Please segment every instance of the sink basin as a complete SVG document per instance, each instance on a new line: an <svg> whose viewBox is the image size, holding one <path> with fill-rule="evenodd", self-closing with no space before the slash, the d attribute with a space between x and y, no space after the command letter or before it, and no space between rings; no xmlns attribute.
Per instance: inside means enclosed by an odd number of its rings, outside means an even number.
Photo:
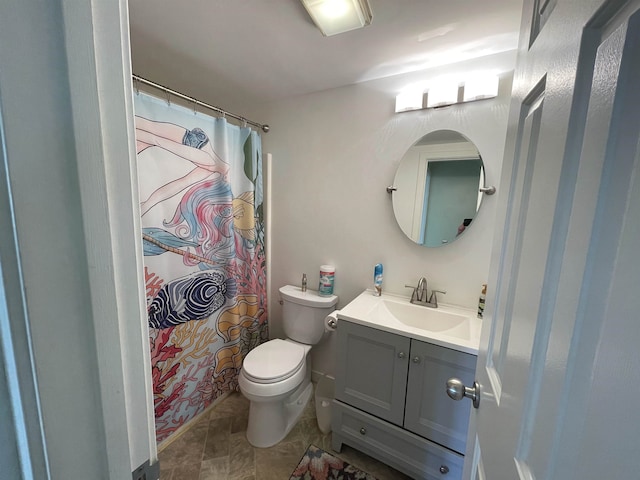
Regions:
<svg viewBox="0 0 640 480"><path fill-rule="evenodd" d="M406 297L385 293L381 296L375 296L371 290L366 290L338 312L339 320L348 321L438 345L471 354L477 355L479 345L481 322L476 316L475 310L446 304L440 305L436 309L413 304Z"/></svg>
<svg viewBox="0 0 640 480"><path fill-rule="evenodd" d="M427 307L419 306L410 303L406 304L385 300L381 304L398 320L406 325L416 328L420 328L438 332L449 330L462 326L464 324L468 325L468 317L461 315Z"/></svg>
<svg viewBox="0 0 640 480"><path fill-rule="evenodd" d="M378 305L376 315L390 315L403 324L410 327L428 331L445 333L466 339L470 339L470 319L468 316L437 309L387 299L383 299Z"/></svg>

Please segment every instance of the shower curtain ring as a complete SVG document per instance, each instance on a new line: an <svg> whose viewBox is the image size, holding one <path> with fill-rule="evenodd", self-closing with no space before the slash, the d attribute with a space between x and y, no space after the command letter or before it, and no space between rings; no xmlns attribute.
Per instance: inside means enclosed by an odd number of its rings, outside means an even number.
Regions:
<svg viewBox="0 0 640 480"><path fill-rule="evenodd" d="M168 106L172 105L171 104L171 101L170 94L169 90L165 90L166 97Z"/></svg>

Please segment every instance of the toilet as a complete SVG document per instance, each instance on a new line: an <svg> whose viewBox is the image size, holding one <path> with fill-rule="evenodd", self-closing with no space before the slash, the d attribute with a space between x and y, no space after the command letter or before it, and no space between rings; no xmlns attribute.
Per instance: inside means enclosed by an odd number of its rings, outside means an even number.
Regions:
<svg viewBox="0 0 640 480"><path fill-rule="evenodd" d="M317 291L309 290L302 292L300 287L287 285L279 289L282 301L283 326L287 339L274 339L260 345L248 353L244 360L239 376L239 385L241 392L250 402L247 436L249 443L256 447L270 447L283 440L299 419L312 394L310 359L309 353L313 345L321 340L325 332L325 317L334 310L338 299L337 295L320 296Z"/></svg>

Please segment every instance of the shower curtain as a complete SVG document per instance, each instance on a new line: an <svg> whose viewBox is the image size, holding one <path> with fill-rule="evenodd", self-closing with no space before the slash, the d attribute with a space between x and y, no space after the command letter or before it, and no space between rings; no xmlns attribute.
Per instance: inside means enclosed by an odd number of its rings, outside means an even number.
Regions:
<svg viewBox="0 0 640 480"><path fill-rule="evenodd" d="M255 131L230 124L223 118L215 118L139 92L135 97L137 159L144 252L144 269L149 326L157 441L161 442L181 426L201 412L224 392L238 389L237 377L244 357L250 350L268 338L267 319L261 152L261 138Z"/></svg>

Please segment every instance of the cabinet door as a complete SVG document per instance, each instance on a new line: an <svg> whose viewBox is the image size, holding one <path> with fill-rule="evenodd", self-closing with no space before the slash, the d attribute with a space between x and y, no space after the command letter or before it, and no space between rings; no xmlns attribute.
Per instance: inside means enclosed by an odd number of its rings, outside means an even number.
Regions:
<svg viewBox="0 0 640 480"><path fill-rule="evenodd" d="M407 398L404 423L404 428L464 455L471 405L470 401L455 401L449 398L446 392L446 381L452 377L460 378L465 385L473 385L476 361L476 356L418 341L412 339L410 365L407 389Z"/></svg>
<svg viewBox="0 0 640 480"><path fill-rule="evenodd" d="M400 426L403 421L410 342L408 338L341 320L338 325L337 348L336 398L348 404Z"/></svg>

